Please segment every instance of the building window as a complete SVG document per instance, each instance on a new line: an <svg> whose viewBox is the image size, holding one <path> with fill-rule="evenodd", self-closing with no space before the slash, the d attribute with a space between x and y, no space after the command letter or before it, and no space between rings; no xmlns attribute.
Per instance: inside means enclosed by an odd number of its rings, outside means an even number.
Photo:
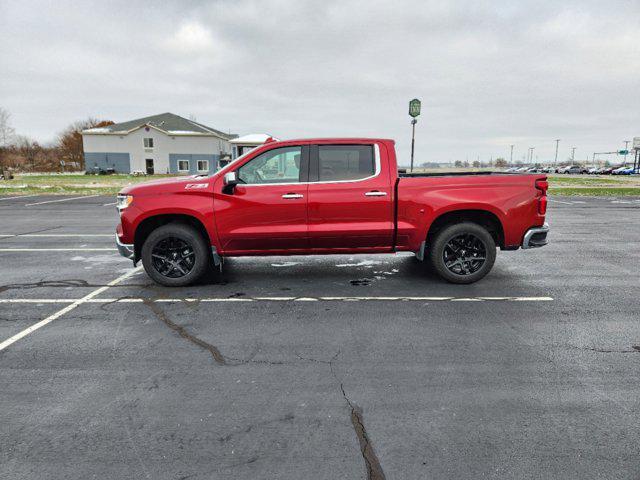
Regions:
<svg viewBox="0 0 640 480"><path fill-rule="evenodd" d="M144 138L144 147L147 148L152 148L154 147L153 142L153 138Z"/></svg>
<svg viewBox="0 0 640 480"><path fill-rule="evenodd" d="M189 167L189 160L178 160L177 164L178 168L178 172L189 172L190 168Z"/></svg>
<svg viewBox="0 0 640 480"><path fill-rule="evenodd" d="M209 161L207 160L198 160L197 163L197 168L198 172L208 172L209 170Z"/></svg>

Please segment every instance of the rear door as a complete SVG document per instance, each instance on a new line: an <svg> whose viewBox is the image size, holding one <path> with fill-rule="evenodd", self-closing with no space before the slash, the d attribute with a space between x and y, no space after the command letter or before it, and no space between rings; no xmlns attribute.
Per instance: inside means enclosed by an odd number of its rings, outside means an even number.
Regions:
<svg viewBox="0 0 640 480"><path fill-rule="evenodd" d="M387 166L381 164L380 151L377 144L322 144L310 146L310 181L308 189L308 232L311 249L388 249L392 248L393 226L393 199L391 183Z"/></svg>
<svg viewBox="0 0 640 480"><path fill-rule="evenodd" d="M216 183L215 208L214 215L220 243L224 253L228 255L253 252L264 253L271 251L303 250L308 248L307 228L308 146L286 146L266 151L236 169L240 183L230 192L224 192L222 181Z"/></svg>

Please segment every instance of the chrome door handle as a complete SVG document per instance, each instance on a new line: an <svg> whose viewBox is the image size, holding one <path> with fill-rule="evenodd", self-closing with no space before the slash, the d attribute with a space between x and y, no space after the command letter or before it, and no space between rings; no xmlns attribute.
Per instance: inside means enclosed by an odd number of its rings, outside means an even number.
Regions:
<svg viewBox="0 0 640 480"><path fill-rule="evenodd" d="M370 191L363 194L366 196L386 196L387 194L386 192L376 191Z"/></svg>
<svg viewBox="0 0 640 480"><path fill-rule="evenodd" d="M284 199L294 199L303 198L303 194L289 193L282 195L283 200Z"/></svg>

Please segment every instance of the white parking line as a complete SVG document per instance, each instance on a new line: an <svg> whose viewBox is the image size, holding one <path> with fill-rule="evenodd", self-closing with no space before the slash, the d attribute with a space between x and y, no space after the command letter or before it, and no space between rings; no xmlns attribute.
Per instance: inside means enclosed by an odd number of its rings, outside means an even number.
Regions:
<svg viewBox="0 0 640 480"><path fill-rule="evenodd" d="M17 341L35 331L57 319L104 292L113 286L114 286L125 280L140 271L142 267L137 267L110 282L105 286L98 288L80 299L72 300L72 303L55 313L4 341L0 345L0 352Z"/></svg>
<svg viewBox="0 0 640 480"><path fill-rule="evenodd" d="M118 251L114 248L85 248L79 247L81 248L0 248L0 252L4 253L27 252L60 252L67 251L71 252L76 251Z"/></svg>
<svg viewBox="0 0 640 480"><path fill-rule="evenodd" d="M28 195L20 196L22 195L8 197L2 198L0 198L0 201L16 199L19 199L28 198L40 196L39 194L35 194L33 195Z"/></svg>
<svg viewBox="0 0 640 480"><path fill-rule="evenodd" d="M17 299L13 298L7 299L0 299L0 304L15 304L26 303L31 304L74 303L82 300L82 303L142 303L149 300L158 303L171 303L192 302L215 303L258 302L282 301L287 302L343 301L347 302L360 301L423 301L446 302L528 302L553 301L553 298L544 296L538 297L424 297L377 297L373 296L365 297L346 297L240 297L214 298L162 298L156 299L134 298L100 298L68 299L63 298L57 299Z"/></svg>
<svg viewBox="0 0 640 480"><path fill-rule="evenodd" d="M15 237L45 238L69 238L78 237L82 238L87 237L95 237L114 238L114 233L109 234L0 234L0 238Z"/></svg>
<svg viewBox="0 0 640 480"><path fill-rule="evenodd" d="M113 203L106 203L102 205L104 206L115 206L116 204L116 202L111 202Z"/></svg>
<svg viewBox="0 0 640 480"><path fill-rule="evenodd" d="M99 196L101 196L97 194L95 195L91 195L76 197L60 199L47 201L25 204L25 206L32 206L45 204L62 202L80 199L90 198Z"/></svg>

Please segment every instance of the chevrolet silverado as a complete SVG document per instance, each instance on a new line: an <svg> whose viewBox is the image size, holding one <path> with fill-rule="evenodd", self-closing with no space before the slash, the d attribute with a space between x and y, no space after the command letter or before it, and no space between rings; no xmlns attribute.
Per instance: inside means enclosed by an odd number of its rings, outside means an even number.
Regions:
<svg viewBox="0 0 640 480"><path fill-rule="evenodd" d="M210 176L194 176L160 180L124 188L116 198L121 221L115 230L119 253L136 263L141 260L148 275L156 282L168 286L182 286L194 283L209 269L221 265L225 256L301 255L414 252L417 258L430 264L440 277L452 283L472 283L484 277L494 265L497 247L503 250L540 247L547 243L548 226L545 222L548 183L545 175L484 172L460 173L407 173L398 169L393 139L333 138L281 141L270 141L238 158Z"/></svg>

